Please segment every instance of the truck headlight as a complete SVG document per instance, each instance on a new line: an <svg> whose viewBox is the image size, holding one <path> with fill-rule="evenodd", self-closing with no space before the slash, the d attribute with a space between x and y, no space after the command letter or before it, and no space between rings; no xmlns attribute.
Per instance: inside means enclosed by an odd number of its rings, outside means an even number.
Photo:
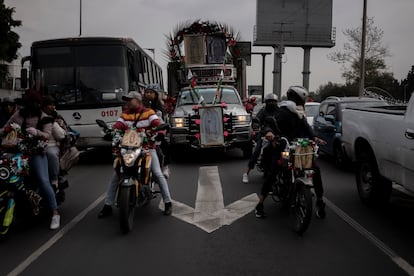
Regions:
<svg viewBox="0 0 414 276"><path fill-rule="evenodd" d="M239 115L238 117L237 115L238 122L241 123L247 123L245 124L249 123L250 119L250 116L246 115Z"/></svg>
<svg viewBox="0 0 414 276"><path fill-rule="evenodd" d="M172 126L175 127L179 128L183 128L184 126L185 119L183 118L172 118Z"/></svg>

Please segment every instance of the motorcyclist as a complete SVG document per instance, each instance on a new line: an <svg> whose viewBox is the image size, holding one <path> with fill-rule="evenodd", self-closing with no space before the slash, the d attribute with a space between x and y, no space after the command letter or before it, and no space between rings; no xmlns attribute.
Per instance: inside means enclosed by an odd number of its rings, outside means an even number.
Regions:
<svg viewBox="0 0 414 276"><path fill-rule="evenodd" d="M123 101L127 101L127 108L121 115L121 116L113 126L114 129L120 129L125 130L135 126L141 129L148 129L148 130L161 124L161 119L156 115L154 110L144 107L142 103L142 95L135 91L131 91L127 95L122 97ZM150 152L152 160L151 165L151 170L155 181L158 183L164 203L164 215L171 215L172 211L172 205L171 198L167 181L161 170L159 160L153 144L150 140ZM101 211L97 217L102 218L112 215L112 206L114 202L116 194L117 186L119 182L119 176L114 172L108 187L103 209Z"/></svg>
<svg viewBox="0 0 414 276"><path fill-rule="evenodd" d="M145 107L153 109L162 120L165 121L165 117L166 113L164 106L160 98L160 89L159 85L155 83L151 83L146 86L144 92L143 103ZM157 147L157 150L160 150L159 155L163 173L166 178L169 178L169 165L171 158L169 145L164 136L162 137L165 139L160 139L159 143L159 147Z"/></svg>
<svg viewBox="0 0 414 276"><path fill-rule="evenodd" d="M7 125L14 123L19 124L24 132L33 136L45 139L50 139L52 132L52 123L53 119L42 111L40 106L41 102L41 96L37 92L29 91L23 98L24 107L17 112L14 113L6 124ZM40 189L47 201L52 212L52 217L50 227L52 230L60 228L60 217L54 191L50 182L48 168L48 161L44 151L41 152L33 153L30 160L30 169L33 171Z"/></svg>
<svg viewBox="0 0 414 276"><path fill-rule="evenodd" d="M282 102L276 116L276 118L278 131L271 127L266 127L265 136L268 140L273 141L264 151L264 158L263 158L267 168L271 168L265 175L265 180L262 186L261 193L259 197L259 202L256 207L255 210L256 217L260 218L265 216L263 204L271 188L272 183L275 181L276 173L275 168L277 168L277 161L280 157L281 148L275 142L275 137L279 134L291 141L297 138L307 138L312 139L319 143L324 144L325 142L314 135L313 131L307 122L304 110L304 106L308 93L305 87L299 86L291 86L287 91L287 101ZM323 219L326 215L325 210L325 204L323 200L323 188L321 175L319 166L314 161L313 168L314 172L313 181L315 192L317 198L316 205L316 216Z"/></svg>
<svg viewBox="0 0 414 276"><path fill-rule="evenodd" d="M259 126L260 130L256 135L255 139L256 145L253 153L248 162L248 166L247 171L243 174L242 178L242 182L246 184L249 181L248 176L251 170L254 169L256 163L260 155L262 147L262 138L265 134L263 128L265 124L265 119L268 117L275 117L277 113L278 109L278 98L276 94L272 93L268 93L264 98L265 106L259 111L254 119Z"/></svg>

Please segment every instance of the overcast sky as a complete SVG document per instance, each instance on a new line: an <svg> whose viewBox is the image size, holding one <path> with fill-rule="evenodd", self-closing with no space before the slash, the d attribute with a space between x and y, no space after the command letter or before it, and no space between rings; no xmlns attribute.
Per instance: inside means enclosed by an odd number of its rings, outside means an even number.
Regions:
<svg viewBox="0 0 414 276"><path fill-rule="evenodd" d="M166 77L166 58L163 53L166 48L166 36L180 23L196 19L218 21L230 25L239 32L243 41L253 41L253 30L256 20L256 0L117 0L82 0L82 35L124 36L133 38L142 48L155 48L155 59L162 66ZM79 12L80 0L5 0L6 6L15 7L14 19L22 20L22 26L13 30L19 33L23 46L20 50L20 56L29 55L29 49L32 42L38 40L74 36L79 36ZM414 64L413 35L412 29L414 5L414 0L368 0L368 17L374 17L375 25L381 28L384 32L383 45L388 47L392 56L386 59L387 64L396 79L400 80L406 77L408 72ZM342 32L347 28L354 28L361 25L363 0L333 0L333 27L336 27L336 46L332 48L313 48L311 52L310 81L310 90L315 91L319 86L328 82L343 83L340 66L327 58L327 54L343 47L346 40ZM302 48L287 48L283 58L282 73L282 95L289 85L302 84L303 52ZM247 85L261 85L262 56L252 56L252 63L247 72ZM267 56L265 92L272 92L272 82L273 56ZM271 47L253 47L253 52L274 52Z"/></svg>

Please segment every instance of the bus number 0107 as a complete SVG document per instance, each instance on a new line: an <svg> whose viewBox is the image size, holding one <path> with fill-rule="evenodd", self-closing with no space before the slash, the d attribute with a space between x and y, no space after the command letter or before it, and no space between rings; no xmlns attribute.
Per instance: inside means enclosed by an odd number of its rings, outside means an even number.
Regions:
<svg viewBox="0 0 414 276"><path fill-rule="evenodd" d="M101 112L101 116L104 117L110 117L117 116L118 112L118 110L114 109L116 110L105 110Z"/></svg>

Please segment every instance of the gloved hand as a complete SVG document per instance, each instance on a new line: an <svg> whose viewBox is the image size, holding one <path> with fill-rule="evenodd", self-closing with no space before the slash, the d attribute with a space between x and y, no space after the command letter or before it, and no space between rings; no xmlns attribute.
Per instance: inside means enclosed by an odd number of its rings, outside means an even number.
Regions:
<svg viewBox="0 0 414 276"><path fill-rule="evenodd" d="M30 127L28 128L26 128L26 132L29 134L34 135L32 136L37 136L38 131L37 130L36 128Z"/></svg>

